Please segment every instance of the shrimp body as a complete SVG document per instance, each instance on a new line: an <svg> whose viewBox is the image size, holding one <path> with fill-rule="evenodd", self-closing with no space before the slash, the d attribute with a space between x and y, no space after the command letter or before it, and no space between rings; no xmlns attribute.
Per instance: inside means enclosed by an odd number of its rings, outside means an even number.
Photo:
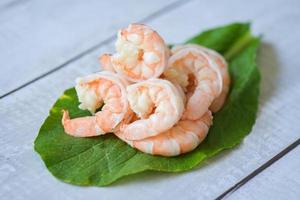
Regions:
<svg viewBox="0 0 300 200"><path fill-rule="evenodd" d="M130 140L138 140L157 135L171 128L175 124L176 124L181 117L184 110L184 102L182 95L178 89L170 82L166 80L158 79L149 79L149 80L133 84L127 87L128 96L128 100L131 108L135 113L139 119L133 122L123 126L121 129L123 133L125 139Z"/></svg>
<svg viewBox="0 0 300 200"><path fill-rule="evenodd" d="M213 50L199 45L193 44L188 44L186 45L180 45L176 46L172 49L173 53L174 53L181 50L185 48L191 47L199 49L201 51L205 52L211 58L212 58L217 65L217 67L221 73L222 79L222 91L220 95L213 101L209 109L213 112L217 112L223 105L225 101L230 88L230 76L228 70L228 65L225 59L217 52Z"/></svg>
<svg viewBox="0 0 300 200"><path fill-rule="evenodd" d="M208 132L209 128L212 123L212 116L210 111L207 111L200 119L196 120L182 120L178 122L175 126L165 132L159 134L159 135L141 140L130 141L125 139L121 131L116 133L119 138L123 140L133 147L141 151L149 154L167 156L174 156L185 153L191 151L197 147L205 138Z"/></svg>
<svg viewBox="0 0 300 200"><path fill-rule="evenodd" d="M105 68L111 65L108 63L111 63L115 71L121 75L128 80L133 82L137 82L149 79L150 78L155 78L160 76L166 68L169 55L168 49L164 41L157 32L153 30L147 26L142 24L130 24L128 27L119 31L116 46L117 53L111 56L106 54L104 59L100 60L102 65ZM106 59L110 57L110 60ZM111 67L109 67L111 71Z"/></svg>
<svg viewBox="0 0 300 200"><path fill-rule="evenodd" d="M70 119L67 111L64 111L62 121L66 133L79 137L86 137L99 135L114 131L122 120L128 120L131 116L132 112L130 109L127 99L126 87L128 83L116 74L105 71L90 75L76 80L77 84L75 87L80 104L79 109L86 109L95 114L96 115L92 116ZM104 104L100 112L95 113L96 109L102 106Z"/></svg>
<svg viewBox="0 0 300 200"><path fill-rule="evenodd" d="M205 52L201 49L196 47L186 45L188 46L176 47L172 49L172 55L169 60L169 64L167 69L164 73L165 78L173 82L177 82L179 84L184 88L187 98L187 102L186 109L184 113L182 118L185 119L195 120L200 118L208 109L211 105L214 100L221 94L223 85L221 73L218 67L216 62Z"/></svg>

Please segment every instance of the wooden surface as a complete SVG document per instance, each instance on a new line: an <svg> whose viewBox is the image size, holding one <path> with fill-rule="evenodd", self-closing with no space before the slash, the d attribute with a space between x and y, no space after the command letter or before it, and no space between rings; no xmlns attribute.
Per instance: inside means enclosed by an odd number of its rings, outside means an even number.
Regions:
<svg viewBox="0 0 300 200"><path fill-rule="evenodd" d="M215 0L167 1L88 1L71 1L9 1L0 2L0 56L2 63L0 70L1 75L0 88L0 199L122 199L126 197L133 199L157 199L162 196L166 199L212 199L216 198L239 199L300 199L300 161L299 157L300 119L300 80L299 56L300 48L300 1L285 0L267 1L254 0L249 2L235 0L219 1ZM142 21L152 26L170 43L179 43L205 29L237 21L252 21L254 34L262 34L262 45L259 52L258 58L262 79L259 111L256 123L250 135L237 148L222 153L193 170L178 174L156 173L146 173L122 179L110 187L79 187L63 183L54 178L46 169L40 158L33 150L33 142L40 126L46 117L51 106L63 90L74 85L74 78L99 70L97 59L101 53L113 51L114 35L117 29L137 21Z"/></svg>

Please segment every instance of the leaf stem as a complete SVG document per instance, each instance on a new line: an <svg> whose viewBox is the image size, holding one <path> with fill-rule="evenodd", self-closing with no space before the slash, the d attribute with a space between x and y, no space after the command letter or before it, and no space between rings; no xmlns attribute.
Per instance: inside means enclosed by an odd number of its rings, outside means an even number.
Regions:
<svg viewBox="0 0 300 200"><path fill-rule="evenodd" d="M230 60L232 58L242 49L253 39L253 37L250 32L251 31L247 31L240 39L236 41L233 45L224 55L224 57L227 59L225 60Z"/></svg>

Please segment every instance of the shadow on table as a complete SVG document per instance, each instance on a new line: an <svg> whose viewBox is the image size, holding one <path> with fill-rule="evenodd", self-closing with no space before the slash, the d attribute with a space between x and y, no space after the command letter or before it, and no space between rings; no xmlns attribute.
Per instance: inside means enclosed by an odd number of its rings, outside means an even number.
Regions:
<svg viewBox="0 0 300 200"><path fill-rule="evenodd" d="M122 178L111 185L112 187L116 186L115 187L126 185L142 183L149 183L158 181L162 180L166 180L172 178L181 173L173 173L163 172L151 171L147 171L145 172L139 173L125 177Z"/></svg>
<svg viewBox="0 0 300 200"><path fill-rule="evenodd" d="M275 93L276 92L276 88L278 81L278 77L280 73L280 69L278 57L276 50L270 43L262 42L258 52L257 60L259 69L261 74L260 96L259 103L260 103L260 107L259 111L260 113L262 107L270 100Z"/></svg>

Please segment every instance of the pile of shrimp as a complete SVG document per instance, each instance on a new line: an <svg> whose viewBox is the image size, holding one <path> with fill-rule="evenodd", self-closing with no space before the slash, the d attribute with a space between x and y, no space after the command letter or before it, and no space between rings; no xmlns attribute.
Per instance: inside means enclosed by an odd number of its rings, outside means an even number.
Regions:
<svg viewBox="0 0 300 200"><path fill-rule="evenodd" d="M164 156L176 156L193 150L205 139L212 123L212 114L221 109L226 99L230 84L230 79L225 59L215 51L199 45L190 44L173 46L170 50L160 35L148 26L141 24L130 24L127 28L121 29L118 33L116 44L116 52L112 54L103 54L99 59L103 71L83 77L77 79L75 87L80 104L78 108L91 111L92 116L70 119L68 111L63 109L62 124L66 133L76 137L86 137L97 136L109 133L113 133L119 138L131 146L145 153Z"/></svg>

